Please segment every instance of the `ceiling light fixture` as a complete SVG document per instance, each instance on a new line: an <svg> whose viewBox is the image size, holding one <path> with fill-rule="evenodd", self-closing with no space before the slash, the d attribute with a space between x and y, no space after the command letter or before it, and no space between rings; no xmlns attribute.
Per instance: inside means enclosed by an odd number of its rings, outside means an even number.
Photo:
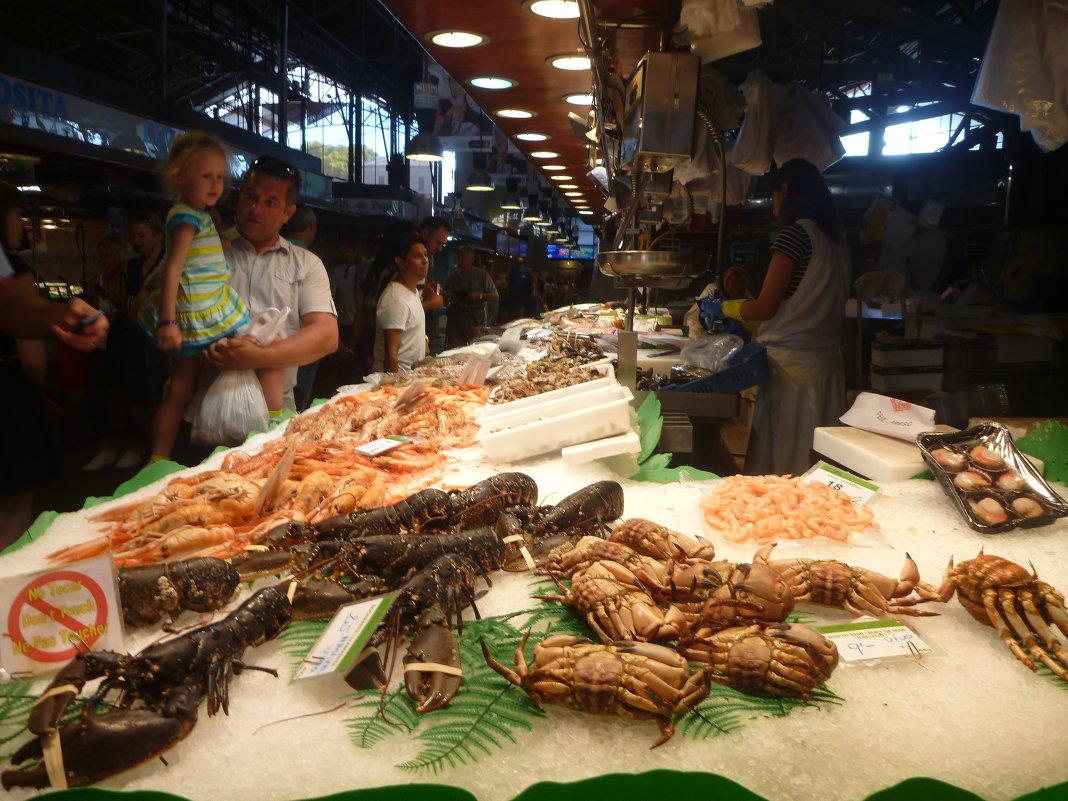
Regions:
<svg viewBox="0 0 1068 801"><path fill-rule="evenodd" d="M562 193L567 197L583 197L585 193L577 191L569 191Z"/></svg>
<svg viewBox="0 0 1068 801"><path fill-rule="evenodd" d="M562 189L577 189L579 188L577 184L559 184L557 188ZM553 180L562 177L560 176L553 176Z"/></svg>
<svg viewBox="0 0 1068 801"><path fill-rule="evenodd" d="M519 179L515 177L509 177L505 179L506 192L500 204L500 209L511 211L523 209L524 205L517 193Z"/></svg>
<svg viewBox="0 0 1068 801"><path fill-rule="evenodd" d="M528 11L539 16L555 19L575 19L579 17L579 8L577 0L525 0L523 7Z"/></svg>
<svg viewBox="0 0 1068 801"><path fill-rule="evenodd" d="M583 55L571 54L559 54L546 59L547 63L556 68L563 70L574 71L589 70L591 65L589 57Z"/></svg>
<svg viewBox="0 0 1068 801"><path fill-rule="evenodd" d="M530 194L528 197L527 210L521 218L525 221L536 221L541 219L541 215L539 210L538 195L536 194Z"/></svg>
<svg viewBox="0 0 1068 801"><path fill-rule="evenodd" d="M550 176L550 180L557 181L568 181L573 180L573 176L563 174L554 175Z"/></svg>
<svg viewBox="0 0 1068 801"><path fill-rule="evenodd" d="M566 169L565 165L555 164L550 165L543 165L541 169L548 171L560 171Z"/></svg>
<svg viewBox="0 0 1068 801"><path fill-rule="evenodd" d="M540 133L532 133L525 133L517 134L516 138L523 141L538 142L547 140L552 137L548 135Z"/></svg>
<svg viewBox="0 0 1068 801"><path fill-rule="evenodd" d="M564 101L570 104L582 106L588 106L592 105L594 99L592 94L586 93L575 93L563 96Z"/></svg>
<svg viewBox="0 0 1068 801"><path fill-rule="evenodd" d="M476 32L461 30L440 30L430 32L424 37L433 43L443 47L454 48L464 48L481 45L489 41L488 37Z"/></svg>
<svg viewBox="0 0 1068 801"><path fill-rule="evenodd" d="M493 76L479 76L468 80L469 84L478 88L492 90L501 90L511 88L516 86L516 82L509 79Z"/></svg>
<svg viewBox="0 0 1068 801"><path fill-rule="evenodd" d="M542 159L551 158L555 158L561 155L557 152L551 151L534 151L530 153L531 157L536 158Z"/></svg>
<svg viewBox="0 0 1068 801"><path fill-rule="evenodd" d="M483 169L477 169L472 172L465 189L470 191L483 192L493 191L494 187L489 173Z"/></svg>
<svg viewBox="0 0 1068 801"><path fill-rule="evenodd" d="M498 110L494 113L498 116L513 119L528 119L535 116L535 112L522 109L507 108Z"/></svg>
<svg viewBox="0 0 1068 801"><path fill-rule="evenodd" d="M411 160L433 162L442 161L444 156L443 150L440 140L432 134L421 132L415 135L408 143L405 148L405 157Z"/></svg>

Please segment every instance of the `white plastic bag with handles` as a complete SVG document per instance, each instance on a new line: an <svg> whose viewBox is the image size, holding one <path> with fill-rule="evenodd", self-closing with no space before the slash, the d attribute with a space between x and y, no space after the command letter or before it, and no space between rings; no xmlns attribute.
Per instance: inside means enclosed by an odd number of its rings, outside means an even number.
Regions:
<svg viewBox="0 0 1068 801"><path fill-rule="evenodd" d="M233 445L242 443L252 431L266 431L269 425L268 409L255 370L225 370L218 375L204 395L203 400L193 420L191 439L197 443L213 445ZM255 337L262 345L268 345L278 336L289 313L289 307L282 310L271 307L260 312L241 334Z"/></svg>

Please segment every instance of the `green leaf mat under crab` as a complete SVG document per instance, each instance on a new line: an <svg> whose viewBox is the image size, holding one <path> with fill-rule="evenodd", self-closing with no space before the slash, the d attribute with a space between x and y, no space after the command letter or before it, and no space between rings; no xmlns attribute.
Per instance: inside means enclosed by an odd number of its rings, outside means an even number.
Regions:
<svg viewBox="0 0 1068 801"><path fill-rule="evenodd" d="M459 765L470 764L505 747L520 744L517 734L534 729L538 719L552 714L538 710L527 694L512 685L488 666L482 655L480 641L485 641L493 657L504 664L511 664L517 643L528 629L535 631L534 641L557 633L591 637L585 622L569 608L555 602L541 602L529 610L465 623L463 632L458 635L464 672L463 688L447 707L420 716L415 711L415 706L400 687L389 691L384 699L377 693L357 694L351 708L354 713L345 720L353 743L361 748L371 748L388 736L411 729L421 748L415 757L397 766L404 771L439 773ZM841 698L824 687L815 689L812 701L749 695L714 684L707 700L678 718L677 725L681 735L698 741L740 730L748 719L765 716L781 717L800 707L842 702ZM556 589L549 580L538 578L531 583L532 595ZM294 647L290 652L299 659L302 654ZM804 613L792 615L791 620L807 617Z"/></svg>
<svg viewBox="0 0 1068 801"><path fill-rule="evenodd" d="M0 763L8 762L16 749L25 730L26 722L30 709L37 700L37 696L29 694L34 680L17 679L0 686Z"/></svg>

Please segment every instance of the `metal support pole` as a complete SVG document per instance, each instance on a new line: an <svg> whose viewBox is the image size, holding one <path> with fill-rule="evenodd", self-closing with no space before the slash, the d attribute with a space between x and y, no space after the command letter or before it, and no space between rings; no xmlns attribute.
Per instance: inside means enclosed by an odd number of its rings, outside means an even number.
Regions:
<svg viewBox="0 0 1068 801"><path fill-rule="evenodd" d="M287 145L287 137L288 121L287 114L288 76L288 38L289 10L287 0L283 0L280 5L279 14L279 31L278 90L277 141L284 146Z"/></svg>

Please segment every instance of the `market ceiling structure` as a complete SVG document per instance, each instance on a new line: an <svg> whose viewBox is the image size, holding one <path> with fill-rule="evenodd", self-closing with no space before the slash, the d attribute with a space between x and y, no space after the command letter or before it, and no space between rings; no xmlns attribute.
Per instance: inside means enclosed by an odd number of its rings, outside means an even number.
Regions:
<svg viewBox="0 0 1068 801"><path fill-rule="evenodd" d="M411 0L310 0L298 4L281 0L112 0L91 2L69 0L37 4L17 28L8 27L3 36L20 52L37 52L110 78L178 109L199 109L253 81L273 89L281 87L278 68L281 53L339 81L403 105L423 73L420 46L462 84L488 115L508 106L536 112L529 121L492 117L549 182L545 164L560 163L578 186L583 201L598 209L603 199L585 175L589 155L568 121L568 111L584 111L563 101L565 95L590 91L590 72L557 70L546 62L550 56L581 53L578 20L551 20L531 14L521 0L473 0L463 3ZM976 130L963 126L952 147L968 149L1015 120L968 104L997 8L997 0L779 0L759 10L763 44L717 63L737 83L757 67L776 80L796 80L828 94L844 117L850 108L861 108L870 119L847 129L847 133L956 112L982 124ZM663 48L677 23L679 0L596 0L598 30L620 73L626 75L646 50ZM442 29L467 29L489 37L484 45L466 49L449 49L429 43L426 34ZM515 80L513 88L497 91L470 86L468 79L488 74ZM546 141L528 142L514 138L523 132L545 133ZM850 97L856 87L871 87L870 96ZM544 160L531 155L536 150L560 154Z"/></svg>

